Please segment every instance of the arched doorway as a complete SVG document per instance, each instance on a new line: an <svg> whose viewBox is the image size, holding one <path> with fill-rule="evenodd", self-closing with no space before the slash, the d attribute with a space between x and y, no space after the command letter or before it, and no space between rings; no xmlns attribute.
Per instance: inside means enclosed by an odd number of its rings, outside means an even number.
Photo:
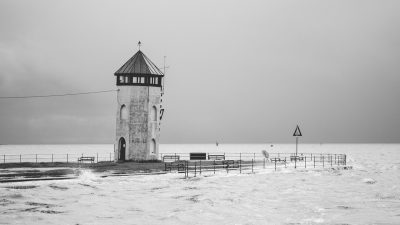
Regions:
<svg viewBox="0 0 400 225"><path fill-rule="evenodd" d="M118 160L124 161L125 160L125 156L126 144L125 140L122 136L119 141L118 150L119 155Z"/></svg>

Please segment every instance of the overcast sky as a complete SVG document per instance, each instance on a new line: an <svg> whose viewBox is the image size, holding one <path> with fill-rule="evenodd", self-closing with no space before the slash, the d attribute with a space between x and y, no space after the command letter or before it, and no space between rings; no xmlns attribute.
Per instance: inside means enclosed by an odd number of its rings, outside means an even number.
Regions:
<svg viewBox="0 0 400 225"><path fill-rule="evenodd" d="M217 140L222 143L271 143L294 142L292 134L298 123L303 133L302 142L400 142L400 1L281 1L172 1L53 1L30 1L0 0L0 96L38 95L116 89L113 73L137 51L137 42L141 40L143 52L159 67L163 67L163 57L167 56L168 69L166 74L164 102L165 112L161 126L161 143L212 143ZM115 136L116 92L94 95L39 99L0 100L0 144L65 143L113 143Z"/></svg>

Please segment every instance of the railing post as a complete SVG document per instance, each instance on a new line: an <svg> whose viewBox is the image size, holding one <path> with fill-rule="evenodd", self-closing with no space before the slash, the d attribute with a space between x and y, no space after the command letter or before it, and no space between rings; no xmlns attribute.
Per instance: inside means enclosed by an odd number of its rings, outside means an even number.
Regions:
<svg viewBox="0 0 400 225"><path fill-rule="evenodd" d="M213 164L214 170L214 175L215 173L215 159L214 162L214 166Z"/></svg>
<svg viewBox="0 0 400 225"><path fill-rule="evenodd" d="M332 158L333 159L332 155L330 155L331 167L332 168L333 163L332 160L333 162Z"/></svg>
<svg viewBox="0 0 400 225"><path fill-rule="evenodd" d="M3 162L6 163L5 157L5 153L3 156Z"/></svg>
<svg viewBox="0 0 400 225"><path fill-rule="evenodd" d="M200 176L202 171L201 170L201 159L200 162Z"/></svg>
<svg viewBox="0 0 400 225"><path fill-rule="evenodd" d="M313 161L314 159L314 169L315 167L315 155Z"/></svg>
<svg viewBox="0 0 400 225"><path fill-rule="evenodd" d="M98 162L98 153L96 154L97 158L97 164Z"/></svg>
<svg viewBox="0 0 400 225"><path fill-rule="evenodd" d="M67 157L67 164L68 162L68 154L66 155Z"/></svg>
<svg viewBox="0 0 400 225"><path fill-rule="evenodd" d="M112 161L111 158L111 153L110 151L110 155L109 159L110 157L110 163Z"/></svg>
<svg viewBox="0 0 400 225"><path fill-rule="evenodd" d="M337 164L337 155L335 153L335 164Z"/></svg>
<svg viewBox="0 0 400 225"><path fill-rule="evenodd" d="M239 165L240 173L242 172L241 163L241 158L239 161Z"/></svg>
<svg viewBox="0 0 400 225"><path fill-rule="evenodd" d="M241 152L240 155L239 164L240 170L240 174L242 172L241 163L242 159L241 161Z"/></svg>
<svg viewBox="0 0 400 225"><path fill-rule="evenodd" d="M189 170L188 166L188 162L186 160L185 162L185 178L189 177L188 176Z"/></svg>
<svg viewBox="0 0 400 225"><path fill-rule="evenodd" d="M305 155L304 157L305 165L305 169L306 167L306 163L307 159Z"/></svg>
<svg viewBox="0 0 400 225"><path fill-rule="evenodd" d="M21 153L20 156L20 164L22 160L21 159Z"/></svg>
<svg viewBox="0 0 400 225"><path fill-rule="evenodd" d="M53 153L52 156L52 164L54 162L53 159Z"/></svg>
<svg viewBox="0 0 400 225"><path fill-rule="evenodd" d="M35 154L36 162L37 164L37 154Z"/></svg>
<svg viewBox="0 0 400 225"><path fill-rule="evenodd" d="M253 163L254 159L252 159L252 174L254 172L253 169Z"/></svg>
<svg viewBox="0 0 400 225"><path fill-rule="evenodd" d="M322 156L322 161L323 167L324 169L324 156Z"/></svg>
<svg viewBox="0 0 400 225"><path fill-rule="evenodd" d="M286 160L286 156L285 158L285 168L287 168L287 165L286 162L287 164ZM275 159L275 161L276 161L276 160Z"/></svg>
<svg viewBox="0 0 400 225"><path fill-rule="evenodd" d="M276 164L277 160L275 158L274 162L275 160L275 172L276 170Z"/></svg>
<svg viewBox="0 0 400 225"><path fill-rule="evenodd" d="M195 175L194 175L196 178L196 174L197 170L196 172L197 167L196 169L197 163L196 161L195 164Z"/></svg>

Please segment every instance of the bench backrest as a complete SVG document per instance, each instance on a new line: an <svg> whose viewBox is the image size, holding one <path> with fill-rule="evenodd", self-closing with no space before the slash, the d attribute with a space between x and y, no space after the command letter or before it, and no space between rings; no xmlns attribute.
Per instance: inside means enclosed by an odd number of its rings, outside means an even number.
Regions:
<svg viewBox="0 0 400 225"><path fill-rule="evenodd" d="M221 162L223 163L221 164L229 164L227 165L231 164L234 164L235 161L233 160L225 160Z"/></svg>
<svg viewBox="0 0 400 225"><path fill-rule="evenodd" d="M190 160L206 160L206 155L208 154L204 153L190 153Z"/></svg>
<svg viewBox="0 0 400 225"><path fill-rule="evenodd" d="M208 155L208 159L211 160L225 160L225 155Z"/></svg>
<svg viewBox="0 0 400 225"><path fill-rule="evenodd" d="M174 162L179 160L180 158L180 156L178 155L164 155L163 157L163 161L166 162Z"/></svg>

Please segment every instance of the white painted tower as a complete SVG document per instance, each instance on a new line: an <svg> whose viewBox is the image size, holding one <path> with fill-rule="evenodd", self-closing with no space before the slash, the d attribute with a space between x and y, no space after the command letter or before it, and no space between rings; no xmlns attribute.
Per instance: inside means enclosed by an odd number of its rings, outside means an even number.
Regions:
<svg viewBox="0 0 400 225"><path fill-rule="evenodd" d="M161 105L162 100L164 74L140 50L132 57L118 70L114 74L116 77L116 84L119 90L117 96L116 133L116 138L114 148L115 161L135 160L134 161L157 159L160 133L160 123L164 110Z"/></svg>

